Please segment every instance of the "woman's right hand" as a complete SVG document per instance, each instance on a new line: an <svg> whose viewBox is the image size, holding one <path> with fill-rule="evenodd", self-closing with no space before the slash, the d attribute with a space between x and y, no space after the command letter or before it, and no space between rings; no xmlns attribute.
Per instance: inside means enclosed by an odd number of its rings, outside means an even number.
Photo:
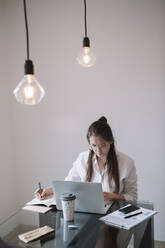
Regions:
<svg viewBox="0 0 165 248"><path fill-rule="evenodd" d="M37 189L34 193L35 197L39 199L39 200L43 200L47 198L49 196L53 194L53 189L51 188L47 188L45 189L41 189L41 193L42 192L40 195L40 189Z"/></svg>

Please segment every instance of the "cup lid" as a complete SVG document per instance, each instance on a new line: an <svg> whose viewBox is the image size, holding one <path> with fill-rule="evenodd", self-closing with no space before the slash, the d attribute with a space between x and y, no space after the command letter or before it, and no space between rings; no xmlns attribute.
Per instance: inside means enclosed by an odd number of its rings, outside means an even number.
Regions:
<svg viewBox="0 0 165 248"><path fill-rule="evenodd" d="M74 194L70 193L65 193L61 195L60 198L61 200L68 201L76 199L76 196Z"/></svg>

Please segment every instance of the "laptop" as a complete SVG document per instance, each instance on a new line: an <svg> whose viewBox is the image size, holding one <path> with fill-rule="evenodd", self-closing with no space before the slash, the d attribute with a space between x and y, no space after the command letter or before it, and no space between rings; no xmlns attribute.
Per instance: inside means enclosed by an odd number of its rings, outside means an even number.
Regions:
<svg viewBox="0 0 165 248"><path fill-rule="evenodd" d="M105 214L112 204L113 203L109 201L105 203L104 200L101 183L83 182L67 181L63 181L55 180L53 181L52 181L55 200L56 202L56 207L58 210L62 210L62 206L60 198L61 194L66 193L71 193L76 195L75 206L75 211L79 212L96 213L101 214Z"/></svg>

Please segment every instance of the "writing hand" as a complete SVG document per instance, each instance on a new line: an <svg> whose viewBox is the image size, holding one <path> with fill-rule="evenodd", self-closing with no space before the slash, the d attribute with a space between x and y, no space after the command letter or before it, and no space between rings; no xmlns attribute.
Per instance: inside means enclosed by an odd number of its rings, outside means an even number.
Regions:
<svg viewBox="0 0 165 248"><path fill-rule="evenodd" d="M41 195L40 193L40 189L38 188L34 193L35 197L41 200L44 200L47 196L47 194L46 189L41 189Z"/></svg>
<svg viewBox="0 0 165 248"><path fill-rule="evenodd" d="M52 187L49 188L41 189L42 193L40 195L40 189L38 188L34 193L35 197L41 200L43 200L47 198L48 196L53 195L53 191Z"/></svg>

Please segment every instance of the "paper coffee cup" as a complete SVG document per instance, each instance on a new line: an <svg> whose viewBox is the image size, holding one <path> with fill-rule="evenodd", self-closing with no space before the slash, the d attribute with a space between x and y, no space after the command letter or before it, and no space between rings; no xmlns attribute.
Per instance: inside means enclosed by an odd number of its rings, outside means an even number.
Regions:
<svg viewBox="0 0 165 248"><path fill-rule="evenodd" d="M64 193L66 194L62 194L60 198L61 200L62 205L63 215L65 221L70 221L74 220L74 207L76 196L74 194L70 193Z"/></svg>

